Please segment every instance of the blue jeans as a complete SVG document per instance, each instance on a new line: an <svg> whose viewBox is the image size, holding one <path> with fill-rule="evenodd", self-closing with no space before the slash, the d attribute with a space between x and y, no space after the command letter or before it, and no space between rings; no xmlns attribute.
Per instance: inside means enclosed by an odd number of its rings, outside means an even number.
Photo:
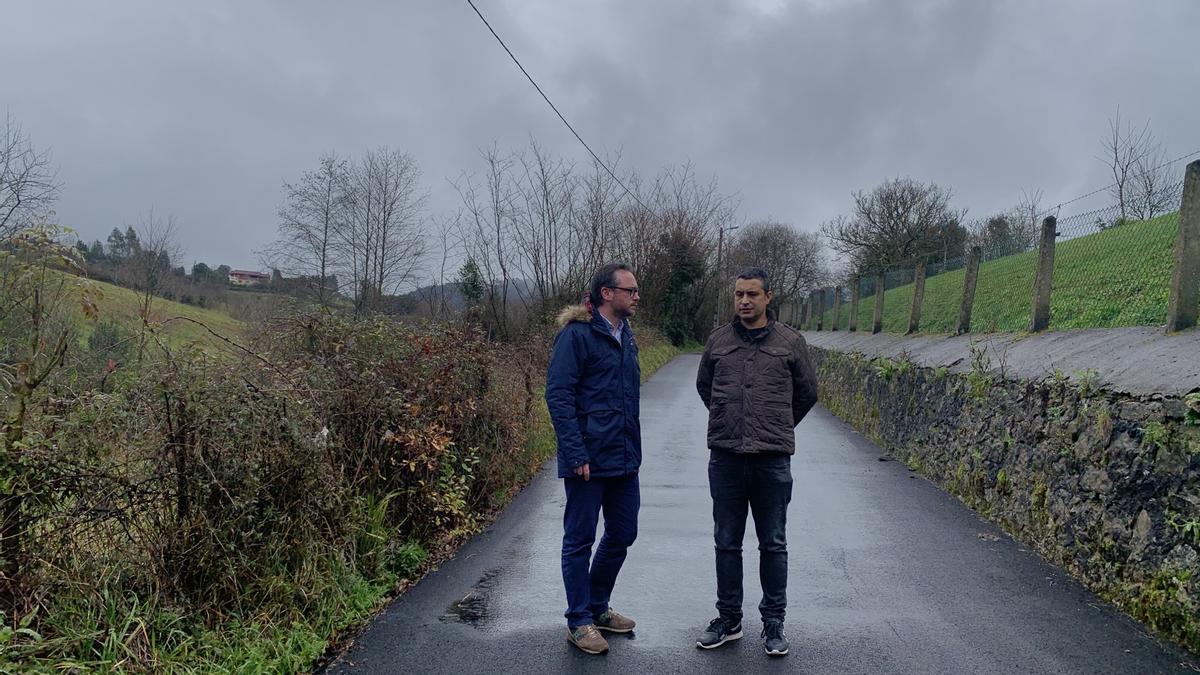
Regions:
<svg viewBox="0 0 1200 675"><path fill-rule="evenodd" d="M570 628L593 623L594 618L607 611L612 590L628 549L637 537L637 518L640 505L640 490L637 473L626 476L585 480L576 476L563 479L566 496L562 553L562 573L569 607L565 615ZM592 558L592 546L595 540L599 515L602 509L604 514L604 534Z"/></svg>
<svg viewBox="0 0 1200 675"><path fill-rule="evenodd" d="M743 584L742 548L748 511L752 513L760 551L760 579L763 595L759 608L762 620L783 620L785 614L787 577L786 518L793 483L790 468L790 454L739 454L712 449L709 462L709 480L713 506L717 583L717 609L721 617L738 622L742 618Z"/></svg>

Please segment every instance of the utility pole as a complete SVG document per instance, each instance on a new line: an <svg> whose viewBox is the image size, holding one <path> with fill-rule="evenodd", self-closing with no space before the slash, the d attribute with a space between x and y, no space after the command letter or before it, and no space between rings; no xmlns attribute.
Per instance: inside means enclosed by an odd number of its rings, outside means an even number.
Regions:
<svg viewBox="0 0 1200 675"><path fill-rule="evenodd" d="M723 301L722 298L724 290L725 276L722 261L723 240L725 231L731 231L739 229L738 225L730 227L720 227L719 231L716 270L718 278L716 297L714 305L714 314L713 329L715 330L719 325L720 307Z"/></svg>

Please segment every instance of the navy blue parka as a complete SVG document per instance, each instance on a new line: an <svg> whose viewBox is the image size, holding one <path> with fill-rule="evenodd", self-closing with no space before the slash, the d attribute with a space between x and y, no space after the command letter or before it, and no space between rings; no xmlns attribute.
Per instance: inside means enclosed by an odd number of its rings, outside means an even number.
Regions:
<svg viewBox="0 0 1200 675"><path fill-rule="evenodd" d="M573 476L575 469L587 463L591 477L603 478L629 475L638 472L641 462L640 422L640 367L638 361L638 348L628 321L624 322L620 341L614 338L604 317L596 310L576 306L565 309L558 318L562 327L555 339L547 375L546 400L557 438L558 476L562 478Z"/></svg>

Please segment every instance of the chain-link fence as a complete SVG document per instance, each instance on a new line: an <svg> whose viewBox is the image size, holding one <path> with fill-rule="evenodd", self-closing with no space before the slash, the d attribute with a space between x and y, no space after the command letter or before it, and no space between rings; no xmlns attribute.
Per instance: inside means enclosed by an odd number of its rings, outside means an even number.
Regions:
<svg viewBox="0 0 1200 675"><path fill-rule="evenodd" d="M1184 182L1180 181L1155 192L1156 200L1112 205L1056 219L1052 245L1053 263L1041 260L1042 219L1033 216L1023 219L996 217L968 224L967 254L951 256L949 247L920 259L910 259L879 275L860 277L841 286L836 303L833 287L814 293L791 309L792 323L810 329L849 330L856 285L858 293L855 329L868 332L874 328L878 285L884 286L881 331L940 333L1014 331L1030 330L1035 304L1035 282L1040 264L1052 270L1049 288L1049 314L1044 327L1056 329L1165 325L1167 319ZM968 321L963 313L972 247L977 249L979 260ZM919 266L924 261L924 283L918 283ZM914 311L914 295L922 296Z"/></svg>

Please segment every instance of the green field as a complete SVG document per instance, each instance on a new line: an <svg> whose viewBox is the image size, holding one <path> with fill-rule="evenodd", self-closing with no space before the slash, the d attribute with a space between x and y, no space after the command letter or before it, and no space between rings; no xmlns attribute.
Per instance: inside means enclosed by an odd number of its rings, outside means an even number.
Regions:
<svg viewBox="0 0 1200 675"><path fill-rule="evenodd" d="M221 342L202 326L192 322L199 321L221 335L237 340L244 332L246 325L222 311L206 309L154 297L151 304L150 322L165 322L161 330L171 345L180 345L194 343L215 345ZM96 302L99 312L98 321L115 322L123 331L134 332L141 324L142 296L134 290L111 284L92 280L87 282L99 293ZM85 344L97 322L87 319L79 312L74 320L81 341ZM175 317L184 317L193 321L170 320ZM78 307L78 299L71 303ZM73 289L77 299L78 290Z"/></svg>
<svg viewBox="0 0 1200 675"><path fill-rule="evenodd" d="M1165 325L1174 246L1178 227L1178 212L1151 220L1128 224L1056 244L1052 287L1050 328L1055 329ZM1022 331L1029 329L1037 250L985 262L980 267L971 325L971 332ZM965 270L956 270L927 278L919 331L925 333L953 333L957 321ZM904 332L907 328L914 287L910 284L885 291L883 326L884 332ZM860 299L857 330L870 331L875 299L871 296ZM849 327L849 304L842 308L839 329ZM828 310L823 319L826 329L832 326L833 310Z"/></svg>

